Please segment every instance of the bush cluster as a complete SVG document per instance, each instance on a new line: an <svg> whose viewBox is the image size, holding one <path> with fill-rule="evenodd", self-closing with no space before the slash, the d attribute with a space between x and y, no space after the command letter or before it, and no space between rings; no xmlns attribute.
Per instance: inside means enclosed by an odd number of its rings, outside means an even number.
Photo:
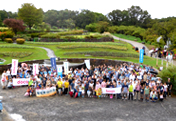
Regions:
<svg viewBox="0 0 176 121"><path fill-rule="evenodd" d="M60 38L60 36L69 35L83 34L85 32L82 30L76 30L74 31L63 32L53 33L49 33L42 35L41 34L41 38Z"/></svg>
<svg viewBox="0 0 176 121"><path fill-rule="evenodd" d="M24 44L25 40L26 39L21 38L17 38L16 41L17 44Z"/></svg>
<svg viewBox="0 0 176 121"><path fill-rule="evenodd" d="M10 38L5 38L5 41L8 43L13 43L13 40Z"/></svg>
<svg viewBox="0 0 176 121"><path fill-rule="evenodd" d="M176 66L169 66L166 70L166 68L160 72L158 76L162 78L163 82L167 82L168 78L170 78L173 85L174 94L176 94L176 73L175 69L176 71Z"/></svg>
<svg viewBox="0 0 176 121"><path fill-rule="evenodd" d="M43 32L39 32L41 33L31 33L31 38L40 37L41 35L45 35L47 33Z"/></svg>

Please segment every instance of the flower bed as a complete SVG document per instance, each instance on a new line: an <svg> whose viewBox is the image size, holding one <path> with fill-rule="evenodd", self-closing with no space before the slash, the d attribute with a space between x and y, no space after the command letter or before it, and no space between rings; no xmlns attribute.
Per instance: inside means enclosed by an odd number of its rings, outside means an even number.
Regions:
<svg viewBox="0 0 176 121"><path fill-rule="evenodd" d="M55 38L41 38L39 42L112 42L113 40L113 38L109 37L105 37L98 39L94 38L88 39L60 39L58 38L59 39Z"/></svg>
<svg viewBox="0 0 176 121"><path fill-rule="evenodd" d="M29 56L33 54L32 52L0 52L0 56L1 55L4 57L9 57L22 58Z"/></svg>
<svg viewBox="0 0 176 121"><path fill-rule="evenodd" d="M76 45L62 46L57 47L60 49L69 49L82 48L97 48L110 49L116 50L127 51L127 48L122 46L123 47L119 46L115 46L105 45L95 45L91 44L93 45Z"/></svg>
<svg viewBox="0 0 176 121"><path fill-rule="evenodd" d="M130 53L126 53L112 52L67 52L69 53L64 53L64 55L78 55L79 54L84 55L99 56L105 56L120 57L128 57L139 58L139 55L137 54Z"/></svg>

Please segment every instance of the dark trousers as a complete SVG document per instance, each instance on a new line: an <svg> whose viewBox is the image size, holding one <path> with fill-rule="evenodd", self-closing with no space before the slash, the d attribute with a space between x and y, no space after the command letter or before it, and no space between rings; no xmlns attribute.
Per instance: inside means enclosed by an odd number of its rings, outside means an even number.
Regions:
<svg viewBox="0 0 176 121"><path fill-rule="evenodd" d="M171 91L172 90L168 89L168 94L171 95Z"/></svg>
<svg viewBox="0 0 176 121"><path fill-rule="evenodd" d="M128 97L129 101L131 96L131 100L133 100L133 93L131 92L129 92L129 99Z"/></svg>
<svg viewBox="0 0 176 121"><path fill-rule="evenodd" d="M121 94L117 94L117 99L121 99Z"/></svg>
<svg viewBox="0 0 176 121"><path fill-rule="evenodd" d="M67 94L68 92L68 88L65 88L64 90L64 94Z"/></svg>

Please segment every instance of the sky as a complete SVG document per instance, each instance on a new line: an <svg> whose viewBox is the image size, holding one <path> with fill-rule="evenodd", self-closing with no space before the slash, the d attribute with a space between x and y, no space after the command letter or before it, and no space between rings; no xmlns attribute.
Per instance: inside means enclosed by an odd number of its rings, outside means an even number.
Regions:
<svg viewBox="0 0 176 121"><path fill-rule="evenodd" d="M113 10L119 9L120 10L126 10L132 6L132 5L136 6L140 6L143 10L147 10L153 19L156 18L164 18L174 16L176 16L176 8L175 0L5 0L2 2L1 0L0 6L0 10L4 10L3 9L7 11L17 12L19 7L20 9L21 7L21 5L25 3L33 3L36 8L42 8L44 12L45 12L52 9L57 10L62 10L66 9L73 10L81 11L81 9L87 9L91 11L98 12L103 14L106 15Z"/></svg>

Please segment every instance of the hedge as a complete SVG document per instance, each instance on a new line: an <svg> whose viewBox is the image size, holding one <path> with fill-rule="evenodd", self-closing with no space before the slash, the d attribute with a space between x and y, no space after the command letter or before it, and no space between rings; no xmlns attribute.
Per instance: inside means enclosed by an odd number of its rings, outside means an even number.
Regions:
<svg viewBox="0 0 176 121"><path fill-rule="evenodd" d="M24 44L25 40L26 39L21 38L17 38L19 39L16 39L16 43L19 44Z"/></svg>

